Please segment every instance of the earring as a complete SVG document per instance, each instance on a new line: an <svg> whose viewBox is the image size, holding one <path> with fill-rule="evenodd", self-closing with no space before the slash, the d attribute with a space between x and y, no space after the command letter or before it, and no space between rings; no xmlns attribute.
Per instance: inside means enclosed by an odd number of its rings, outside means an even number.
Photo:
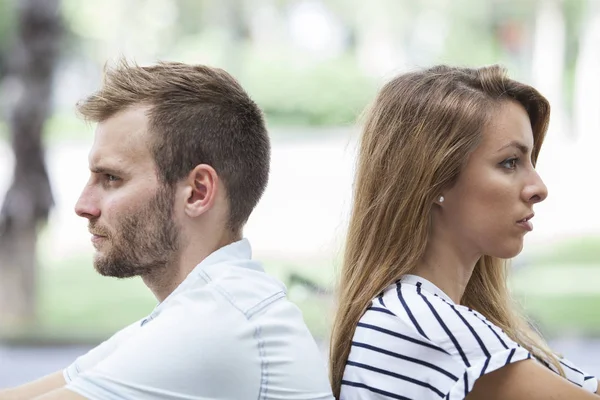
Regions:
<svg viewBox="0 0 600 400"><path fill-rule="evenodd" d="M445 199L444 196L440 196L438 200L440 203L443 203Z"/></svg>

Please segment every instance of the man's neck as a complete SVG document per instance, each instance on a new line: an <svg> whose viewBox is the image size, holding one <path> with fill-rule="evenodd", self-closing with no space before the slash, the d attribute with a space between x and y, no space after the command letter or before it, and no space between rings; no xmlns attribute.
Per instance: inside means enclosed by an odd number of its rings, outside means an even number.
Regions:
<svg viewBox="0 0 600 400"><path fill-rule="evenodd" d="M179 254L177 259L172 261L166 268L161 268L160 271L143 276L142 279L146 285L153 293L159 302L164 301L186 278L192 270L212 253L223 247L241 239L241 236L235 235L223 235L222 237L209 239L210 238L198 238L191 240L187 240L183 249Z"/></svg>

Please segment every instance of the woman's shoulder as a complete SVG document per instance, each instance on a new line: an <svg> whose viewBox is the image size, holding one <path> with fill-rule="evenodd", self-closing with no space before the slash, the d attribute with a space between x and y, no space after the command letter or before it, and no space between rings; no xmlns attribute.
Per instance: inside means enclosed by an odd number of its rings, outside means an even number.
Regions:
<svg viewBox="0 0 600 400"><path fill-rule="evenodd" d="M358 323L353 337L351 350L347 363L344 378L350 384L363 384L391 393L401 393L407 398L432 398L436 396L444 397L451 392L457 392L450 398L460 398L459 393L466 395L477 378L510 363L529 358L529 352L508 339L501 331L482 316L465 307L455 305L434 294L419 292L416 287L398 284L375 298Z"/></svg>
<svg viewBox="0 0 600 400"><path fill-rule="evenodd" d="M391 388L390 393L395 393L399 387L406 391L406 398L427 398L432 394L445 396L452 393L451 398L463 399L473 387L475 381L482 376L511 364L532 358L530 352L511 339L505 332L478 311L454 303L446 297L412 284L397 282L374 299L360 320L354 334L350 355L347 363L345 379L349 382L373 383L374 387L382 389ZM565 360L560 360L568 380L593 392L597 389L595 378L582 372Z"/></svg>
<svg viewBox="0 0 600 400"><path fill-rule="evenodd" d="M480 360L491 357L492 354L503 352L510 355L510 350L520 348L505 332L477 311L461 305L455 304L447 297L423 288L419 285L406 283L399 281L375 298L359 323L362 328L384 332L389 336L403 338L409 337L413 340L404 340L403 347L412 344L422 346L425 342L430 348L435 347L469 365L475 360Z"/></svg>

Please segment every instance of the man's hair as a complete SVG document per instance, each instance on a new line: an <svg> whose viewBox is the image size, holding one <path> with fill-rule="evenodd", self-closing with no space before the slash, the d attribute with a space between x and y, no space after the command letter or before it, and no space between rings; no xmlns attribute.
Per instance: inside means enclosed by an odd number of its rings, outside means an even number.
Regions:
<svg viewBox="0 0 600 400"><path fill-rule="evenodd" d="M78 111L89 121L100 122L131 106L146 105L150 107L148 112L150 137L149 146L155 162L159 179L164 185L172 185L184 178L199 164L207 164L213 167L224 184L229 204L228 228L238 232L245 223L264 192L268 180L270 160L270 142L261 110L252 100L236 80L224 70L201 65L192 65L170 62L160 62L156 65L144 67L121 60L113 67L105 67L102 89L77 104Z"/></svg>

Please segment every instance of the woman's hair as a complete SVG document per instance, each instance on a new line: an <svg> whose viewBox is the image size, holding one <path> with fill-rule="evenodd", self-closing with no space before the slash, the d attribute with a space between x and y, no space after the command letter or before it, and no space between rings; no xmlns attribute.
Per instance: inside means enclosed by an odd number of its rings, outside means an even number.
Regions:
<svg viewBox="0 0 600 400"><path fill-rule="evenodd" d="M532 160L535 164L549 121L550 107L548 101L534 88L507 78L505 69L495 65L476 69L439 66L398 76L383 87L372 106L366 111L354 186L353 205L338 290L337 311L332 330L330 354L330 375L335 395L339 397L340 387L355 328L371 300L404 275L409 273L423 256L428 241L432 205L442 190L451 187L456 181L469 156L481 141L483 131L503 102L512 101L520 103L528 113L534 137ZM563 375L559 361L513 303L507 287L507 261L486 255L479 259L460 303L477 310L535 356L553 366Z"/></svg>

